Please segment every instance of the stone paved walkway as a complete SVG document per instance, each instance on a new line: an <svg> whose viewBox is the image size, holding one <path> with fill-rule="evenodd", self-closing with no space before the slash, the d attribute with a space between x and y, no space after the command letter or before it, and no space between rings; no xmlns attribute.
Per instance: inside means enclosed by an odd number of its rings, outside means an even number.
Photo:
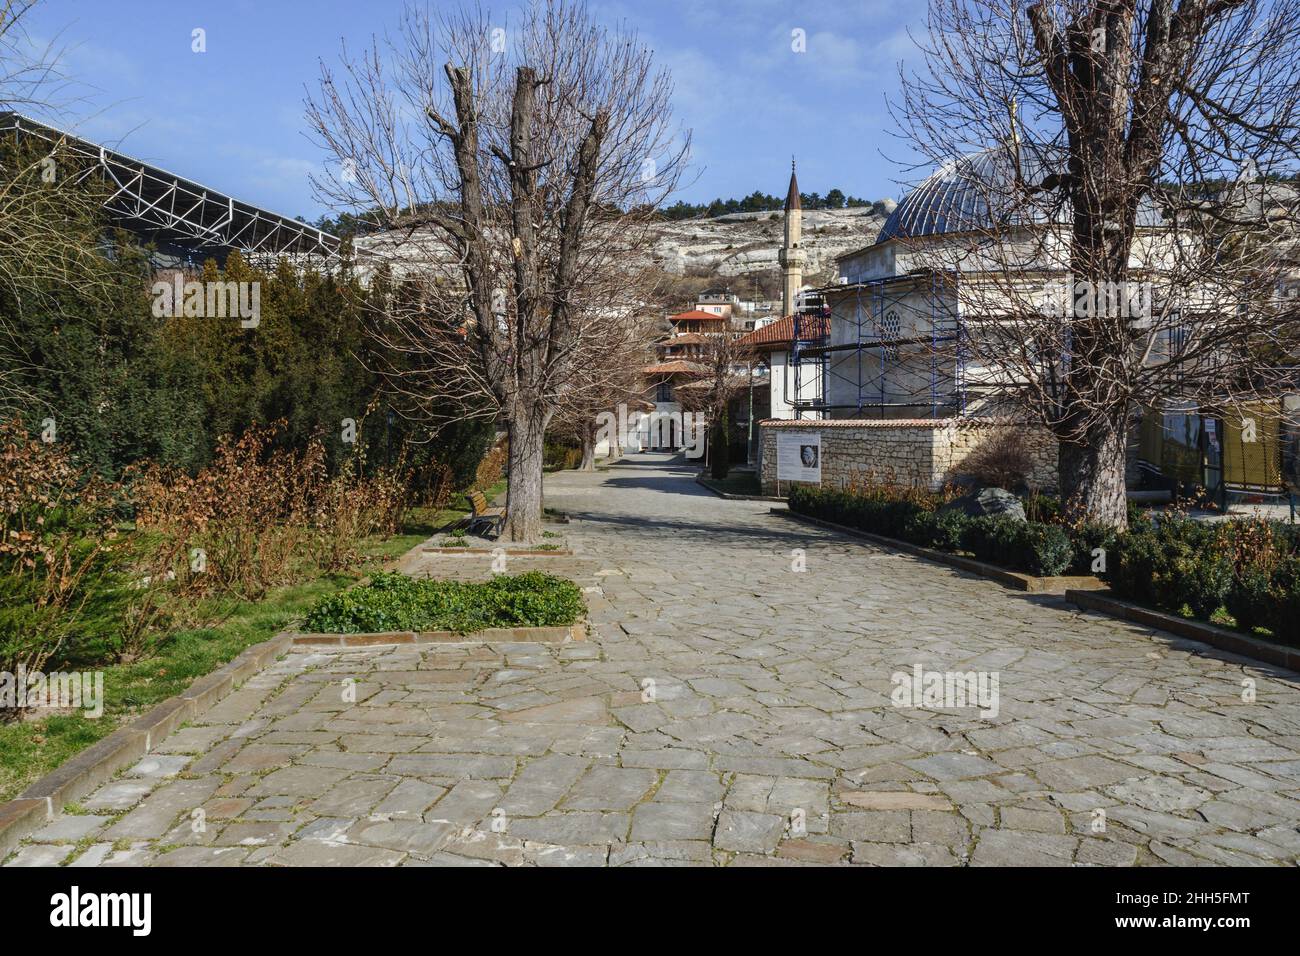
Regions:
<svg viewBox="0 0 1300 956"><path fill-rule="evenodd" d="M768 503L718 500L673 467L645 457L593 475L566 473L548 478L548 503L575 516L564 532L575 556L511 559L510 572L537 566L576 577L587 589L596 633L590 641L563 645L448 645L291 654L161 744L156 753L36 835L8 864L128 865L753 864L1294 864L1300 854L1300 688L1296 675L1245 662L1187 641L1095 616L768 514ZM893 706L891 675L924 671L987 672L1000 680L997 714ZM487 576L484 557L413 556L410 569L439 576ZM1242 700L1246 681L1254 681L1254 702Z"/></svg>

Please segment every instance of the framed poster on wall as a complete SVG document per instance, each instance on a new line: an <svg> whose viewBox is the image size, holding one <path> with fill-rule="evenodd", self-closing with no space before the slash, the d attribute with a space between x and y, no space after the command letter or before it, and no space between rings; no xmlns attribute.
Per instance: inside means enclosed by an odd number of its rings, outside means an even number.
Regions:
<svg viewBox="0 0 1300 956"><path fill-rule="evenodd" d="M815 431L789 431L782 429L776 433L777 455L777 479L817 483L821 483L821 454L820 433Z"/></svg>

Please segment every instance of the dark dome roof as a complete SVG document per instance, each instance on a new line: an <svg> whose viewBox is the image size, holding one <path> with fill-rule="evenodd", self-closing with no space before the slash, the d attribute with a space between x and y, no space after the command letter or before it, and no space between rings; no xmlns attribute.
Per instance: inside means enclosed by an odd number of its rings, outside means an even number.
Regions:
<svg viewBox="0 0 1300 956"><path fill-rule="evenodd" d="M877 238L877 243L896 238L914 238L956 232L993 228L996 224L988 205L1018 205L1015 216L998 215L998 221L1018 220L1045 221L1047 213L1029 202L1014 204L1016 193L1013 160L1010 150L999 147L968 155L945 164L904 197L886 221ZM1037 160L1036 154L1021 149L1021 179L1029 183L1040 183L1050 172L1046 163Z"/></svg>
<svg viewBox="0 0 1300 956"><path fill-rule="evenodd" d="M1068 206L1054 187L1031 192L1017 185L1014 156L1008 147L995 147L946 163L905 197L888 217L877 238L877 244L892 239L915 238L976 230L993 229L999 225L1068 221ZM1064 156L1049 163L1045 150L1024 145L1019 149L1020 183L1038 187L1065 166ZM1139 210L1139 225L1158 225L1161 219L1148 203Z"/></svg>

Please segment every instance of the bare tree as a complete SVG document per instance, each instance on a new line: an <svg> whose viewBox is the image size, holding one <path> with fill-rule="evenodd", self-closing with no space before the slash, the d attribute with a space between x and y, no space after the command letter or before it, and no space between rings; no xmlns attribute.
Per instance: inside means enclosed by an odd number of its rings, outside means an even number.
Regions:
<svg viewBox="0 0 1300 956"><path fill-rule="evenodd" d="M924 69L904 75L903 97L895 109L905 138L924 159L965 185L966 206L951 211L961 237L947 242L914 242L917 263L951 279L963 324L959 345L975 391L992 404L1013 403L1056 434L1062 495L1070 515L1119 527L1125 525L1125 441L1133 414L1140 405L1236 406L1253 399L1272 398L1291 385L1298 326L1294 300L1283 294L1292 273L1297 206L1295 185L1276 181L1297 170L1300 6L1295 0L930 0Z"/></svg>
<svg viewBox="0 0 1300 956"><path fill-rule="evenodd" d="M38 145L15 135L0 144L0 297L4 310L37 307L56 311L64 307L57 283L76 283L84 291L94 289L100 280L97 268L102 261L99 246L102 230L101 204L106 195L84 165L71 158L61 141ZM51 41L37 41L25 29L38 0L0 0L0 120L20 111L43 112L65 108L74 100L68 79L61 71L62 50ZM0 314L0 406L26 404L30 397L17 381L21 370L32 371L25 356L25 344L17 340L10 314Z"/></svg>
<svg viewBox="0 0 1300 956"><path fill-rule="evenodd" d="M404 357L389 370L395 387L418 409L432 399L454 399L465 413L503 417L510 439L509 487L505 533L511 541L532 540L541 530L543 435L568 391L600 365L586 360L603 349L612 318L634 314L647 265L654 211L676 184L689 139L671 130L671 82L633 32L597 26L581 2L543 0L523 9L516 24L472 8L435 19L424 8L408 7L398 37L354 58L344 49L341 77L323 65L319 94L307 103L314 136L334 155L330 172L315 183L320 195L338 207L368 211L376 224L407 240L390 248L394 274L419 287L402 308L386 308L375 328L387 351Z"/></svg>
<svg viewBox="0 0 1300 956"><path fill-rule="evenodd" d="M605 411L618 415L618 406L641 402L644 389L644 369L653 354L652 345L658 334L658 315L653 311L630 317L617 313L608 316L605 334L597 336L585 359L586 368L581 376L575 376L566 388L552 426L554 432L574 439L582 449L581 470L594 471L599 416ZM617 456L619 449L615 441L610 453Z"/></svg>
<svg viewBox="0 0 1300 956"><path fill-rule="evenodd" d="M708 428L708 462L711 475L715 478L725 478L729 470L729 423L731 403L753 386L756 355L752 347L744 344L739 333L728 330L720 333L704 335L698 353L690 359L702 369L700 377L675 389L676 396L684 410L704 415Z"/></svg>

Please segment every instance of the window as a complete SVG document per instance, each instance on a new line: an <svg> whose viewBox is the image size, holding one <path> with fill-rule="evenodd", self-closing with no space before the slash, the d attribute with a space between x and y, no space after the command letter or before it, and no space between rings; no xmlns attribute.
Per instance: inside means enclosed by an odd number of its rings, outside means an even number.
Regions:
<svg viewBox="0 0 1300 956"><path fill-rule="evenodd" d="M891 310L884 315L880 325L880 338L887 340L896 339L901 336L901 323L898 312ZM898 358L899 348L897 343L883 345L883 352L887 358Z"/></svg>
<svg viewBox="0 0 1300 956"><path fill-rule="evenodd" d="M673 401L672 387L670 381L664 381L657 384L655 390L655 402L669 402Z"/></svg>

